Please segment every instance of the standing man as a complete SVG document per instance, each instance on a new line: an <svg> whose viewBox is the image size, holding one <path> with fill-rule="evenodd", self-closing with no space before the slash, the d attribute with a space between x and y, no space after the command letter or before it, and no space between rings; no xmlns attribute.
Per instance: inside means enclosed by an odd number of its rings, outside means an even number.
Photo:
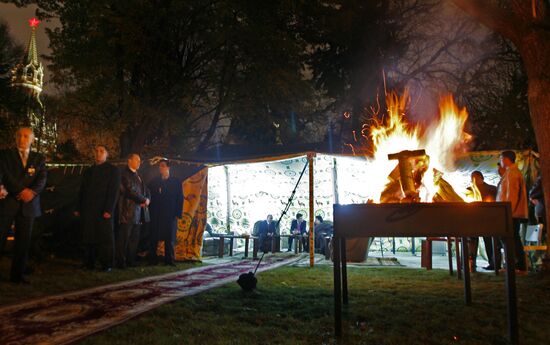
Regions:
<svg viewBox="0 0 550 345"><path fill-rule="evenodd" d="M267 248L265 243L268 238L272 239L276 232L276 225L273 221L273 217L270 213L265 220L260 222L258 227L259 231L258 231L260 247L260 251L266 252L270 250Z"/></svg>
<svg viewBox="0 0 550 345"><path fill-rule="evenodd" d="M525 221L528 217L527 191L523 177L515 162L516 156L513 151L503 151L500 156L500 165L505 168L505 171L498 188L497 197L497 201L511 202L511 208L513 221L516 262L518 271L526 271L523 246L520 236L521 223Z"/></svg>
<svg viewBox="0 0 550 345"><path fill-rule="evenodd" d="M296 236L297 240L302 241L304 250L306 250L306 246L307 242L305 236L307 232L307 222L303 219L303 215L299 213L296 214L296 219L292 220L290 234ZM293 237L291 236L288 241L288 251L292 251Z"/></svg>
<svg viewBox="0 0 550 345"><path fill-rule="evenodd" d="M110 272L113 266L114 256L114 238L113 221L114 211L120 187L120 174L119 169L107 162L108 154L106 146L102 145L98 145L94 148L95 164L85 171L80 189L78 206L75 215L81 217L82 241L85 248L85 258L84 267L88 269L94 269L96 260L98 258L103 271Z"/></svg>
<svg viewBox="0 0 550 345"><path fill-rule="evenodd" d="M23 276L29 251L33 224L35 217L41 216L40 195L46 184L47 173L44 156L38 153L29 150L34 140L34 133L30 127L20 127L15 134L16 148L0 151L0 170L2 174L2 183L7 193L0 201L0 251L3 247L11 224L15 223L15 249L11 269L10 280L15 283L29 283Z"/></svg>
<svg viewBox="0 0 550 345"><path fill-rule="evenodd" d="M174 247L176 239L177 223L177 219L181 217L183 209L183 194L181 181L175 178L170 176L170 162L166 159L159 161L159 170L160 176L155 177L149 184L148 187L151 193L151 205L150 210L151 220L150 227L149 264L156 264L158 259L157 254L157 246L159 241L164 241L165 265L175 265L175 256Z"/></svg>
<svg viewBox="0 0 550 345"><path fill-rule="evenodd" d="M537 222L544 224L545 222L545 212L544 197L542 185L542 178L540 174L536 180L529 192L529 198L531 202L535 207L535 217L537 218ZM545 227L542 228L546 229Z"/></svg>
<svg viewBox="0 0 550 345"><path fill-rule="evenodd" d="M471 173L471 189L475 197L475 201L489 202L493 202L496 200L497 192L497 187L489 184L484 181L484 177L481 172L476 170ZM493 255L493 244L492 237L483 237L489 265L483 268L486 270L495 270L495 261ZM473 238L469 238L473 248L469 248L470 255L472 256L474 268L475 271L479 240L478 236ZM499 245L494 253L496 260L496 269L500 269L501 263L500 247Z"/></svg>
<svg viewBox="0 0 550 345"><path fill-rule="evenodd" d="M149 214L148 207L150 203L150 197L145 185L142 180L137 171L142 163L139 154L131 153L127 159L127 165L123 170L121 174L121 180L119 204L119 221L120 225L116 239L116 266L123 269L127 266L134 266L140 237L140 230L142 222L149 222Z"/></svg>

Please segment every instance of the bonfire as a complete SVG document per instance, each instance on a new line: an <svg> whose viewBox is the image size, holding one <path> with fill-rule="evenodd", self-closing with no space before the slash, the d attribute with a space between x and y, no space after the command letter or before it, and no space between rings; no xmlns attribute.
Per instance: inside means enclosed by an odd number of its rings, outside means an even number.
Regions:
<svg viewBox="0 0 550 345"><path fill-rule="evenodd" d="M373 146L372 153L368 158L368 163L371 174L369 181L369 195L373 202L429 202L472 201L463 189L462 176L457 172L454 163L457 154L465 150L472 137L464 130L468 115L466 108L459 108L450 95L440 98L439 113L436 119L426 126L412 125L407 119L405 111L410 100L407 92L400 96L393 92L386 96L387 112L383 117L375 117L368 131ZM398 163L390 158L399 159Z"/></svg>

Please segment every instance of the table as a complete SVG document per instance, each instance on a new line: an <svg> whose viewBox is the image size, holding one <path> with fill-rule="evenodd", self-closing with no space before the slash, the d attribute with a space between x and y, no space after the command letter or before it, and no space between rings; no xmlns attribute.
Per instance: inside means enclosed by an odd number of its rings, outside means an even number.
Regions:
<svg viewBox="0 0 550 345"><path fill-rule="evenodd" d="M400 204L370 204L334 205L334 235L333 239L335 331L337 338L342 336L342 304L348 305L349 301L347 278L347 271L345 243L346 238L369 237L462 237L462 255L464 291L464 298L466 305L470 305L472 300L470 278L467 259L468 255L467 237L501 237L504 245L506 262L506 280L508 335L512 344L518 344L517 298L516 293L514 248L514 233L510 203L506 202L478 202L474 203L422 203Z"/></svg>
<svg viewBox="0 0 550 345"><path fill-rule="evenodd" d="M244 235L237 235L227 234L215 233L210 236L213 238L219 238L218 255L219 258L223 258L224 252L224 239L226 238L230 239L230 241L229 256L233 256L233 239L245 239L245 257L248 257L248 254L249 240L252 236Z"/></svg>

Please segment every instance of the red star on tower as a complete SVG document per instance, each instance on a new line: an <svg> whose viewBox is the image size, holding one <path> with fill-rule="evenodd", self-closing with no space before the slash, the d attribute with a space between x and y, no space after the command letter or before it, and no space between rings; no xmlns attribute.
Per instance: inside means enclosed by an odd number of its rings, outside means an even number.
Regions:
<svg viewBox="0 0 550 345"><path fill-rule="evenodd" d="M29 18L29 23L30 27L34 28L39 26L40 21L38 19L34 18L30 19Z"/></svg>

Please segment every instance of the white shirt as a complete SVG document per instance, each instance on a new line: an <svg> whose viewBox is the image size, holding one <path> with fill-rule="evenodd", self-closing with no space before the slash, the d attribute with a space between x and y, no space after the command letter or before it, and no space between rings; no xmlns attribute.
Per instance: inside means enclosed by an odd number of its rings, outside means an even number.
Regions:
<svg viewBox="0 0 550 345"><path fill-rule="evenodd" d="M18 148L18 152L20 156L21 160L23 164L23 167L26 167L28 158L30 153L30 149L26 149L22 150Z"/></svg>

